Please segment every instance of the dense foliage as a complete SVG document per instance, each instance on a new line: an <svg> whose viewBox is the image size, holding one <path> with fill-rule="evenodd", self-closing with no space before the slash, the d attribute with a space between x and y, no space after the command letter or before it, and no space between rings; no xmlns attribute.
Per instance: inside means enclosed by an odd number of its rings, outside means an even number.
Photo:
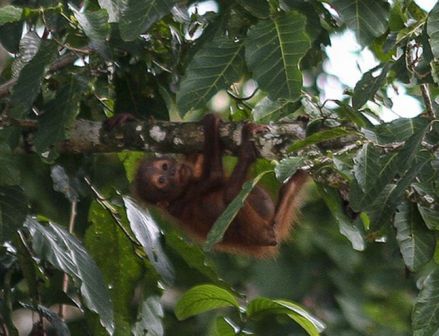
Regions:
<svg viewBox="0 0 439 336"><path fill-rule="evenodd" d="M439 331L439 256L436 244L439 225L439 86L439 3L428 13L411 0L240 0L199 2L166 0L100 0L96 1L10 0L0 6L0 198L0 335L30 334L85 335L319 335L437 335ZM204 249L193 243L155 209L144 209L128 196L135 167L143 153L132 151L113 153L73 152L67 140L80 118L100 122L115 114L129 112L141 120L169 120L177 122L198 120L209 110L216 110L228 121L279 122L306 121L306 138L290 145L282 161L258 160L253 178L215 226ZM272 193L300 167L309 171L313 179L291 242L283 245L277 259L255 260L210 251L252 187L259 179ZM370 50L379 64L366 72L354 87L346 87L344 98L322 100L320 91L331 75L324 71L332 36L347 29L353 31L360 45ZM423 112L417 117L384 122L379 113L392 107L389 88L401 89L420 102ZM235 160L228 156L224 161L229 168ZM196 10L208 3L209 12Z"/></svg>

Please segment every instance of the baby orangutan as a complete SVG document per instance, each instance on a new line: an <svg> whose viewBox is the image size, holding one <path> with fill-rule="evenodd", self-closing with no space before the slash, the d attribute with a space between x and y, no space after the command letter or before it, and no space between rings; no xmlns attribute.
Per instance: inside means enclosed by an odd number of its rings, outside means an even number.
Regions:
<svg viewBox="0 0 439 336"><path fill-rule="evenodd" d="M191 236L198 240L204 241L213 224L239 192L247 178L249 167L257 159L257 152L251 138L254 134L266 131L266 127L253 124L244 125L242 131L242 141L237 164L229 177L224 176L222 161L223 152L219 132L220 119L213 115L207 115L203 120L205 139L203 153L181 162L167 157L143 161L138 168L134 183L135 194L141 201L158 206L177 219L182 228ZM215 248L234 253L251 255L257 257L273 256L277 251L277 244L287 237L298 207L298 194L308 177L303 171L299 171L281 188L276 205L266 191L258 186L253 189L235 218L225 233L222 241Z"/></svg>

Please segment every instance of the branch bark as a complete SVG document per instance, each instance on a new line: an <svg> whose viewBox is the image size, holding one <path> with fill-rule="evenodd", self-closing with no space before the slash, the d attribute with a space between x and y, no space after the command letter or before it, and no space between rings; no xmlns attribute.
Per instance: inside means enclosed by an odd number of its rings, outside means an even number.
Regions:
<svg viewBox="0 0 439 336"><path fill-rule="evenodd" d="M161 153L177 153L188 154L201 151L203 147L204 137L202 124L198 122L141 121L131 121L109 130L100 122L84 120L77 120L70 130L68 139L58 146L60 151L78 153L116 152L125 149ZM304 138L305 134L304 127L304 122L281 123L268 125L270 132L253 138L262 158L277 159L286 156L288 146L295 140ZM226 151L237 155L240 143L242 123L223 122L220 128L220 135Z"/></svg>

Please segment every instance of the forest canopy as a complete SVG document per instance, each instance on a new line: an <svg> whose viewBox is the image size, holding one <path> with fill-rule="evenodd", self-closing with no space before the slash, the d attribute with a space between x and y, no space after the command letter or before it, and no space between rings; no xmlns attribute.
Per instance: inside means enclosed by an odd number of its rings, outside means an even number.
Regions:
<svg viewBox="0 0 439 336"><path fill-rule="evenodd" d="M439 2L426 9L413 0L221 0L211 1L135 0L61 1L50 0L2 0L0 10L0 335L322 335L437 335L439 331L439 253L436 245L439 227ZM227 171L232 171L239 150L241 129L247 122L267 125L268 132L252 135L259 157L243 189L215 223L205 244L196 244L156 207L139 204L132 195L132 183L139 160L165 154L177 157L201 152L205 137L200 119L212 112L221 116L220 137L227 154L223 161ZM217 252L215 246L257 182L273 195L299 169L310 175L301 211L288 242L281 245L279 255L270 259L257 259ZM335 39L345 32L352 33L359 47L356 58L365 50L372 55L375 65L366 68L356 64L362 77L350 87L329 71L328 62L344 64L346 58L330 59L328 51ZM419 105L419 113L408 109L399 117L394 102L404 96ZM105 126L108 119L130 113L129 120L113 128ZM329 88L334 83L344 91L335 97Z"/></svg>

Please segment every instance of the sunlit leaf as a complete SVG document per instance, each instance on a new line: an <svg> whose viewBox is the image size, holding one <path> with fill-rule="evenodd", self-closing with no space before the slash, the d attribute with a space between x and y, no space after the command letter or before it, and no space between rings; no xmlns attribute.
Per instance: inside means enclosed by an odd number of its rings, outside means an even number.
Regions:
<svg viewBox="0 0 439 336"><path fill-rule="evenodd" d="M388 3L381 0L367 1L369 0L333 0L332 2L337 11L339 12L344 22L346 22L347 26L353 30L361 43L368 46L373 40L375 38L381 35L386 31L389 9Z"/></svg>
<svg viewBox="0 0 439 336"><path fill-rule="evenodd" d="M160 240L161 234L157 225L148 210L139 206L132 198L126 196L123 198L131 228L137 239L142 246L146 253L150 262L167 283L172 283L174 279L174 273L173 268L162 248Z"/></svg>
<svg viewBox="0 0 439 336"><path fill-rule="evenodd" d="M435 58L439 59L439 3L436 3L436 4L430 12L427 21L427 34L429 35L430 39L430 45Z"/></svg>
<svg viewBox="0 0 439 336"><path fill-rule="evenodd" d="M164 334L164 328L162 322L163 317L164 319L164 311L160 301L160 298L156 296L151 296L146 299L142 304L137 317L137 321L133 328L133 335L140 335L163 336Z"/></svg>
<svg viewBox="0 0 439 336"><path fill-rule="evenodd" d="M175 309L175 313L178 319L182 320L195 315L214 309L226 307L239 307L239 304L233 294L222 288L212 285L207 284L205 285L199 285L192 288L183 295L177 303Z"/></svg>
<svg viewBox="0 0 439 336"><path fill-rule="evenodd" d="M0 8L0 25L4 25L6 23L14 22L20 20L22 15L23 9L21 8L9 5Z"/></svg>

